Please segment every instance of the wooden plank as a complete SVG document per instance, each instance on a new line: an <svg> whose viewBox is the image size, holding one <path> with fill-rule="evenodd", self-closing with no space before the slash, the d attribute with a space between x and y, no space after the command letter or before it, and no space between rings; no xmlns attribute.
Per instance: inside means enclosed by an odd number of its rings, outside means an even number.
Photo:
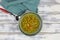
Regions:
<svg viewBox="0 0 60 40"><path fill-rule="evenodd" d="M13 34L15 35L0 35L0 40L39 40L37 39L42 40L59 40L60 38L60 34L50 34L40 35L30 36L22 35L16 34L18 35Z"/></svg>

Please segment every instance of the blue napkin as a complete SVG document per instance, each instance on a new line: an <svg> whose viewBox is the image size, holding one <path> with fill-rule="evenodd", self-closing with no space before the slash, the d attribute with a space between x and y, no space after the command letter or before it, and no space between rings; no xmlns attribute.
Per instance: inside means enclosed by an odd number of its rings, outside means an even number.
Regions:
<svg viewBox="0 0 60 40"><path fill-rule="evenodd" d="M27 7L30 11L37 12L38 10L38 8L37 8L40 0L28 0L22 4Z"/></svg>
<svg viewBox="0 0 60 40"><path fill-rule="evenodd" d="M26 10L29 10L33 12L37 12L37 8L39 1L40 0L2 0L2 2L0 4L7 10L13 14L18 16L23 14L23 12L24 14Z"/></svg>
<svg viewBox="0 0 60 40"><path fill-rule="evenodd" d="M27 9L26 7L25 7L21 4L16 4L14 5L13 5L6 9L8 10L8 11L15 15L19 16L23 14L23 12L24 14Z"/></svg>
<svg viewBox="0 0 60 40"><path fill-rule="evenodd" d="M22 3L27 0L2 0L2 2L0 4L7 10L13 14L18 16L23 14L26 10L27 8L25 6L24 7Z"/></svg>
<svg viewBox="0 0 60 40"><path fill-rule="evenodd" d="M2 0L2 2L0 3L3 7L7 8L8 6L12 6L12 3L14 5L15 4L25 2L27 0Z"/></svg>

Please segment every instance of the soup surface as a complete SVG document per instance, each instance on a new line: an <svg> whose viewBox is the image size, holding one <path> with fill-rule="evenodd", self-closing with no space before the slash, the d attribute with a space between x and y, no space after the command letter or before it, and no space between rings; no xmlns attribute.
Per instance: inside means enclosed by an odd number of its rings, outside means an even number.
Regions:
<svg viewBox="0 0 60 40"><path fill-rule="evenodd" d="M21 30L22 31L26 34L33 34L37 32L40 28L41 20L40 22L40 17L34 13L30 12L25 14L21 17L19 24L19 26Z"/></svg>

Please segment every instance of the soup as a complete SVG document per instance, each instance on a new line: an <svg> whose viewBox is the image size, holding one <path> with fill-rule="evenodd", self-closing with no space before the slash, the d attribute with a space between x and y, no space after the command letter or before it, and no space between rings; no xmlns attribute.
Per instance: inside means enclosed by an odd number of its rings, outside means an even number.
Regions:
<svg viewBox="0 0 60 40"><path fill-rule="evenodd" d="M23 33L30 35L31 35L38 32L39 29L40 31L41 25L41 19L40 18L37 14L30 12L26 13L21 17L21 19L19 21L19 27Z"/></svg>

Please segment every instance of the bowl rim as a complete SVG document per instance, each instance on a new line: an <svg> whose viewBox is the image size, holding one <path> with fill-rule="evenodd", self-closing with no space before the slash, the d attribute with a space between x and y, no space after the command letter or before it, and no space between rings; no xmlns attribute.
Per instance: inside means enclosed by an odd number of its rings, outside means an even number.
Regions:
<svg viewBox="0 0 60 40"><path fill-rule="evenodd" d="M19 30L20 28L21 32L25 34L25 35L32 36L37 34L41 31L42 27L42 20L39 14L37 13L32 12L29 12L25 13L22 15L21 16L19 19L18 26L19 24ZM21 29L21 25L20 24L22 19L21 19L25 14L29 14L27 13L32 13L38 16L36 17L39 17L40 21L39 19L40 22L39 29L35 32L31 34L29 34L25 32Z"/></svg>

